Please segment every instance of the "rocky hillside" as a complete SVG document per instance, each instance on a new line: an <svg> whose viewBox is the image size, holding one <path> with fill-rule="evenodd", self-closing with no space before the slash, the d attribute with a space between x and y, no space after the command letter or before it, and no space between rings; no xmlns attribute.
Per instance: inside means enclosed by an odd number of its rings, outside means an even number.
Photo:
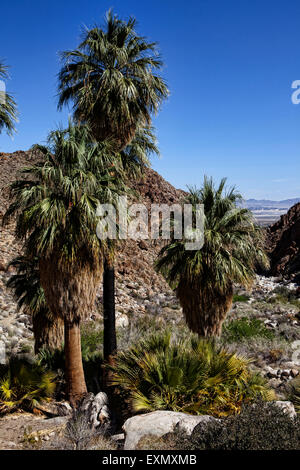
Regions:
<svg viewBox="0 0 300 470"><path fill-rule="evenodd" d="M251 367L259 372L265 377L280 399L286 399L288 387L291 380L299 375L299 361L295 359L295 348L299 343L300 303L294 292L297 286L277 278L265 278L260 276L256 279L250 292L237 288L234 303L224 326L222 337L218 341L227 348L243 356L251 358ZM160 248L160 244L154 244L147 240L138 242L129 240L121 246L117 255L116 268L116 312L118 331L118 344L120 348L125 347L138 339L143 332L155 332L167 329L182 337L189 334L182 317L182 311L175 296L162 277L155 272L153 264ZM5 353L28 352L32 350L33 338L30 320L17 306L11 292L5 285L11 273L7 268L7 263L21 252L21 246L14 238L14 221L8 227L2 227L1 219L8 205L8 196L7 185L15 179L20 168L33 162L35 157L28 152L16 152L12 154L0 154L0 363ZM46 422L38 416L16 414L0 420L0 449L23 448L24 430L30 427L33 432L40 431L44 444L54 445L55 437L52 429L45 431ZM269 249L274 258L276 253L282 265L285 258L290 241L297 241L298 237L300 208L300 204L295 206L277 223L268 230ZM150 203L175 203L181 199L184 193L176 189L155 172L148 170L143 181L133 182L133 186L141 196L140 201L144 201L149 208ZM102 328L101 302L103 288L99 286L96 306L89 317L95 321L86 323L82 328L87 328L91 325L95 331ZM273 270L277 273L274 260Z"/></svg>
<svg viewBox="0 0 300 470"><path fill-rule="evenodd" d="M162 277L156 273L153 267L154 262L160 249L160 245L147 240L138 242L129 240L120 247L116 263L116 309L117 323L121 326L127 326L131 316L142 315L146 312L154 316L162 314L172 318L181 319L181 310L174 295ZM37 158L30 152L19 151L11 154L0 154L0 310L0 351L1 349L1 339L8 350L27 348L32 338L30 328L29 319L19 311L11 291L6 287L6 283L12 271L7 269L7 263L21 252L21 244L14 239L14 221L8 226L2 227L2 218L8 206L8 186L17 176L20 169L35 162ZM141 195L140 202L145 202L149 208L151 202L160 203L170 203L178 202L183 196L183 191L177 190L157 173L149 168L146 172L143 180L133 182L134 189ZM91 314L92 319L101 315L101 307L102 287L99 286L97 307Z"/></svg>
<svg viewBox="0 0 300 470"><path fill-rule="evenodd" d="M281 275L300 282L300 203L297 203L275 223L267 229L267 243L271 261L271 274L276 276Z"/></svg>

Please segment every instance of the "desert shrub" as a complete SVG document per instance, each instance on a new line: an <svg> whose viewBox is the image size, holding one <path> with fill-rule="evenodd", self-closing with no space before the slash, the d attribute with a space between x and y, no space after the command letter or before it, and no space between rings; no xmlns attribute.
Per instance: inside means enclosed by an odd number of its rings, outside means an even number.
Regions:
<svg viewBox="0 0 300 470"><path fill-rule="evenodd" d="M68 444L75 450L86 450L91 443L94 433L92 428L89 422L88 417L86 413L79 409L75 409L72 416L67 423L64 436Z"/></svg>
<svg viewBox="0 0 300 470"><path fill-rule="evenodd" d="M139 316L128 314L129 322L129 326L126 328L122 328L117 331L118 348L121 350L125 350L129 348L133 344L137 343L141 337L143 337L152 333L159 332L166 327L164 322L160 321L156 318L146 313L146 314Z"/></svg>
<svg viewBox="0 0 300 470"><path fill-rule="evenodd" d="M245 302L249 301L250 297L246 295L244 295L234 294L233 299L233 301L234 303L239 302Z"/></svg>
<svg viewBox="0 0 300 470"><path fill-rule="evenodd" d="M87 386L89 392L97 393L101 390L102 384L102 366L103 360L102 351L96 350L92 348L83 346L83 353L82 351L84 373ZM56 373L59 377L58 381L60 385L59 389L57 390L58 394L63 390L64 386L65 360L64 349L51 351L52 350L42 349L38 356L38 363L47 369Z"/></svg>
<svg viewBox="0 0 300 470"><path fill-rule="evenodd" d="M136 447L136 450L178 450L177 434L170 433L160 437L150 435L145 436L141 439L140 439Z"/></svg>
<svg viewBox="0 0 300 470"><path fill-rule="evenodd" d="M298 450L300 442L300 418L291 418L280 408L276 404L259 401L253 405L248 404L243 406L240 414L230 417L218 422L211 422L205 425L199 424L194 430L191 436L188 436L184 433L176 431L173 435L173 441L177 449L188 450L209 450L213 449L218 450Z"/></svg>
<svg viewBox="0 0 300 470"><path fill-rule="evenodd" d="M300 304L299 293L295 290L289 289L283 286L278 286L272 291L271 296L268 300L271 303L277 303L275 302L283 303L290 303L296 306L296 307L300 308Z"/></svg>
<svg viewBox="0 0 300 470"><path fill-rule="evenodd" d="M30 363L23 359L11 357L9 362L6 366L2 366L0 373L0 413L6 413L14 411L18 409L31 410L40 402L48 399L54 394L55 388L55 375L50 371L46 371L41 365L34 363Z"/></svg>
<svg viewBox="0 0 300 470"><path fill-rule="evenodd" d="M65 364L65 358L64 349L49 350L49 349L45 348L41 349L37 357L38 357L38 363L42 366L49 370L53 371L64 370Z"/></svg>
<svg viewBox="0 0 300 470"><path fill-rule="evenodd" d="M225 338L227 342L234 342L242 340L243 338L260 337L270 339L274 338L274 333L265 327L264 323L260 320L256 318L249 319L245 317L241 317L243 318L233 320L224 324L222 333Z"/></svg>
<svg viewBox="0 0 300 470"><path fill-rule="evenodd" d="M273 392L268 388L264 379L257 374L251 373L248 367L250 361L229 352L223 348L217 347L214 342L200 339L194 336L187 340L176 339L172 341L169 334L164 333L151 336L142 340L137 344L126 351L120 352L116 355L114 365L108 366L113 372L112 385L117 385L127 392L133 411L137 412L142 411L167 410L188 412L194 414L209 414L217 416L223 416L239 412L243 401L252 401L259 395L269 400L274 397Z"/></svg>
<svg viewBox="0 0 300 470"><path fill-rule="evenodd" d="M289 382L287 389L288 393L288 399L294 404L296 412L300 414L300 377L299 374L296 378Z"/></svg>
<svg viewBox="0 0 300 470"><path fill-rule="evenodd" d="M295 326L295 324L287 323L283 323L278 326L277 331L279 335L283 338L288 341L292 341L299 340L300 338L300 332L299 325Z"/></svg>
<svg viewBox="0 0 300 470"><path fill-rule="evenodd" d="M81 344L82 354L83 360L87 360L91 358L96 356L101 357L102 353L103 343L103 329L98 327L100 326L94 323L96 322L91 322L87 323L84 323L81 328Z"/></svg>
<svg viewBox="0 0 300 470"><path fill-rule="evenodd" d="M289 361L293 351L290 344L281 337L275 337L271 339L260 337L256 337L244 338L235 342L227 342L223 335L220 339L220 344L225 346L229 351L235 352L239 355L245 357L253 358L253 363L259 362L262 360L269 364L279 360L284 361Z"/></svg>
<svg viewBox="0 0 300 470"><path fill-rule="evenodd" d="M72 417L68 420L63 438L60 445L63 449L82 450L92 449L97 450L112 450L117 448L116 444L109 437L101 428L97 430L93 429L89 421L89 418L87 413L78 408L73 411Z"/></svg>

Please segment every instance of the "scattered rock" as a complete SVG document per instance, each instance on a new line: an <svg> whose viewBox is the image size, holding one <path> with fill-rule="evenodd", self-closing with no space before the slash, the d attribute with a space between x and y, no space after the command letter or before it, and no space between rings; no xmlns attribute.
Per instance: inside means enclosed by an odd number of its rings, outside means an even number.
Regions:
<svg viewBox="0 0 300 470"><path fill-rule="evenodd" d="M180 431L181 429L191 435L194 428L200 423L207 423L217 419L207 415L199 416L194 416L179 412L165 411L156 411L151 413L135 416L130 418L124 423L123 428L125 435L125 439L124 450L135 450L140 440L145 436L149 435L157 437L160 437L174 430L177 425Z"/></svg>
<svg viewBox="0 0 300 470"><path fill-rule="evenodd" d="M99 392L95 397L93 393L89 393L84 399L81 405L81 409L88 415L89 420L92 425L95 430L100 426L104 425L109 426L110 422L110 415L108 407L108 398L105 392Z"/></svg>
<svg viewBox="0 0 300 470"><path fill-rule="evenodd" d="M275 401L275 404L279 407L284 410L286 414L287 414L292 418L296 417L297 415L293 403L289 401Z"/></svg>

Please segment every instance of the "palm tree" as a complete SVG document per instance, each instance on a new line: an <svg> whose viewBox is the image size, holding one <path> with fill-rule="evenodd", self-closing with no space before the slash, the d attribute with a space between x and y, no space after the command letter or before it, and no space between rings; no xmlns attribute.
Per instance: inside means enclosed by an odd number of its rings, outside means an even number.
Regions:
<svg viewBox="0 0 300 470"><path fill-rule="evenodd" d="M44 291L40 284L39 259L25 254L10 261L9 266L13 266L17 272L11 276L7 282L7 286L13 289L19 308L23 307L25 313L31 317L35 342L35 354L37 354L43 349L53 350L61 348L63 344L64 332L64 324L61 318L51 313L46 302Z"/></svg>
<svg viewBox="0 0 300 470"><path fill-rule="evenodd" d="M17 122L17 108L16 103L13 97L4 90L0 90L0 135L2 130L6 129L7 134L11 136L15 130L15 122ZM0 62L0 79L4 80L8 78L8 67L4 65L4 64Z"/></svg>
<svg viewBox="0 0 300 470"><path fill-rule="evenodd" d="M71 102L73 106L75 120L81 122L88 122L96 139L102 141L108 138L114 140L115 150L119 151L129 144L133 138L138 127L151 124L151 114L157 112L162 102L168 95L168 90L164 80L155 72L160 70L163 64L161 59L157 52L157 44L149 42L143 37L137 35L135 31L136 20L132 17L126 22L121 20L109 10L106 19L106 29L103 30L97 26L84 32L83 40L76 50L63 52L62 57L64 64L59 74L59 108Z"/></svg>
<svg viewBox="0 0 300 470"><path fill-rule="evenodd" d="M189 193L185 202L194 205L203 203L205 216L204 227L204 246L199 250L185 250L185 244L186 240L172 241L162 249L156 264L156 269L163 274L171 286L176 290L187 324L191 330L201 336L212 336L220 334L223 322L231 305L233 296L233 282L249 287L253 280L257 263L267 264L267 259L263 249L262 231L256 226L251 212L237 204L241 201L241 195L233 188L228 191L225 190L226 179L222 179L220 184L216 189L212 180L205 178L203 186L200 190L189 188Z"/></svg>
<svg viewBox="0 0 300 470"><path fill-rule="evenodd" d="M119 240L110 240L108 244L108 249L104 261L103 284L103 306L104 336L103 351L105 360L110 361L117 348L117 343L115 321L115 257L117 246L120 242ZM142 128L137 129L135 136L129 145L128 145L118 154L124 173L125 182L129 185L132 179L140 179L144 172L144 170L150 166L150 162L149 158L152 153L160 154L156 144L156 139L153 128L147 126Z"/></svg>
<svg viewBox="0 0 300 470"><path fill-rule="evenodd" d="M112 152L103 144L91 143L91 135L87 126L75 126L70 122L67 130L57 130L50 133L47 147L38 147L44 158L40 164L23 169L24 178L13 183L11 187L13 201L5 216L5 221L13 214L17 215L16 236L25 241L26 252L39 258L40 283L43 289L48 307L52 313L63 319L65 331L65 348L67 395L74 406L87 392L82 364L80 330L80 323L89 313L94 304L96 292L101 278L103 255L105 244L99 241L96 232L98 220L96 210L99 203L117 199L121 189L121 179L114 159L114 175L111 174Z"/></svg>
<svg viewBox="0 0 300 470"><path fill-rule="evenodd" d="M147 132L151 132L150 126L152 114L157 112L162 102L168 95L168 89L162 77L157 73L161 70L163 63L157 51L157 44L149 42L143 37L137 35L135 31L136 20L131 18L126 22L121 20L109 10L106 19L106 30L96 27L85 31L83 40L77 49L73 51L67 51L62 54L64 64L59 74L59 109L69 102L73 103L74 117L79 122L88 122L93 132L94 138L98 141L109 139L113 141L114 149L122 154L122 160L130 178L135 178L135 172L139 164L143 167L144 163L143 158L138 157L137 146L141 152L143 139L147 138ZM108 256L104 263L103 290L104 324L105 330L111 332L104 342L104 355L107 360L112 351L116 348L114 308L114 256ZM133 166L135 170L131 172Z"/></svg>

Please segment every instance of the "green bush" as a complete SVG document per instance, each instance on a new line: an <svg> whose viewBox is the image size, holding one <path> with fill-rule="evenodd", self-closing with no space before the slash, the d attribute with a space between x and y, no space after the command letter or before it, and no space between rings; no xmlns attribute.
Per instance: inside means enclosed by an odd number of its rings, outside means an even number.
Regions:
<svg viewBox="0 0 300 470"><path fill-rule="evenodd" d="M258 337L262 337L268 339L274 339L274 333L265 327L264 323L261 320L254 318L251 319L244 317L240 319L236 319L224 324L222 333L224 338L227 342L236 342L246 338Z"/></svg>
<svg viewBox="0 0 300 470"><path fill-rule="evenodd" d="M54 381L55 375L50 371L46 371L41 365L34 363L30 363L23 359L11 357L8 365L2 366L0 372L0 413L2 414L14 411L18 409L31 410L40 402L49 399L54 393L56 385Z"/></svg>
<svg viewBox="0 0 300 470"><path fill-rule="evenodd" d="M82 325L81 330L81 345L83 361L84 360L88 361L91 358L97 357L101 357L102 353L103 343L103 329L100 329L98 325L94 322L90 322Z"/></svg>
<svg viewBox="0 0 300 470"><path fill-rule="evenodd" d="M216 346L213 342L202 340L194 336L188 340L172 340L169 334L159 334L148 337L126 351L116 354L114 366L108 366L113 372L112 385L117 385L126 392L133 411L137 412L142 411L164 410L181 411L196 414L209 414L217 416L224 416L239 412L243 401L252 401L259 395L266 399L274 398L273 392L267 387L264 379L257 374L251 373L248 367L249 361L245 359Z"/></svg>
<svg viewBox="0 0 300 470"><path fill-rule="evenodd" d="M280 408L276 404L259 401L253 405L248 404L243 407L240 414L226 418L220 422L214 422L204 425L198 424L190 437L183 433L178 431L174 434L169 435L164 437L166 449L170 440L175 444L176 449L187 450L269 450L299 450L300 438L300 417L295 418L291 418Z"/></svg>
<svg viewBox="0 0 300 470"><path fill-rule="evenodd" d="M42 349L41 349L37 357L38 357L38 363L42 366L46 368L47 370L54 371L56 372L60 370L64 370L65 366L65 358L64 349L51 350L44 348Z"/></svg>
<svg viewBox="0 0 300 470"><path fill-rule="evenodd" d="M233 301L234 303L239 302L245 302L249 301L250 297L246 295L241 295L235 294L233 297Z"/></svg>
<svg viewBox="0 0 300 470"><path fill-rule="evenodd" d="M98 350L93 350L91 343L82 345L82 351L83 365L86 383L89 392L98 393L102 388L102 368L103 358L102 351ZM58 392L63 390L64 386L65 360L64 349L51 351L44 349L40 351L38 358L38 363L47 369L56 373L59 372L60 378L60 385Z"/></svg>
<svg viewBox="0 0 300 470"><path fill-rule="evenodd" d="M284 303L290 303L300 308L300 303L299 294L294 290L289 289L283 286L280 286L275 288L272 292L273 296L269 298L269 302L272 303L277 303L275 302Z"/></svg>

